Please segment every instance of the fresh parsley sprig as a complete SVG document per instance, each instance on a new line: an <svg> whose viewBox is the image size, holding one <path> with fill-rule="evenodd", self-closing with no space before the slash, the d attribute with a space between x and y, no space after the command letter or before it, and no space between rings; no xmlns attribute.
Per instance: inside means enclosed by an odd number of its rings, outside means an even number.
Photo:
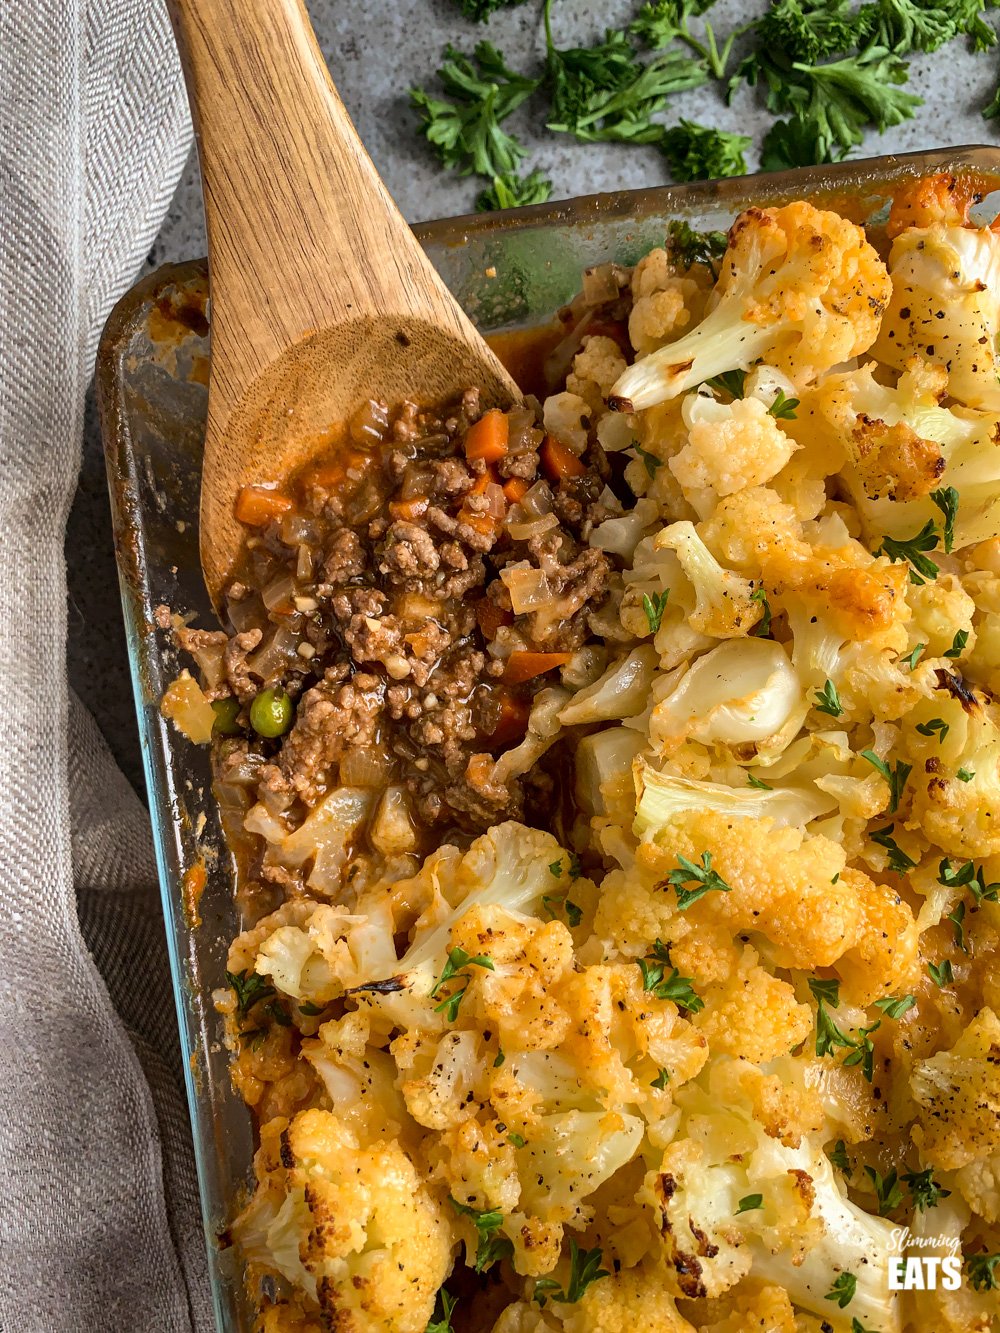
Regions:
<svg viewBox="0 0 1000 1333"><path fill-rule="evenodd" d="M555 1302L575 1304L579 1301L588 1287L594 1282L610 1276L610 1271L601 1267L603 1255L600 1248L584 1251L580 1249L575 1240L570 1238L571 1254L569 1280L564 1290L554 1279L544 1277L535 1281L533 1298L542 1308L549 1299Z"/></svg>
<svg viewBox="0 0 1000 1333"><path fill-rule="evenodd" d="M681 854L677 855L679 866L667 875L667 882L677 889L678 910L685 910L709 892L732 892L731 888L711 866L712 854L706 850L701 856L699 865ZM684 886L690 883L694 883L698 886L691 890Z"/></svg>
<svg viewBox="0 0 1000 1333"><path fill-rule="evenodd" d="M669 947L657 938L650 954L637 961L642 974L644 990L658 999L669 999L690 1013L696 1013L704 1008L704 1000L695 993L692 983L694 978L680 976L677 968L671 964Z"/></svg>
<svg viewBox="0 0 1000 1333"><path fill-rule="evenodd" d="M457 1214L468 1217L476 1229L478 1241L473 1267L475 1272L483 1273L499 1260L510 1256L513 1251L512 1243L508 1238L499 1234L503 1223L503 1213L499 1210L479 1210L461 1203L452 1196L448 1197Z"/></svg>

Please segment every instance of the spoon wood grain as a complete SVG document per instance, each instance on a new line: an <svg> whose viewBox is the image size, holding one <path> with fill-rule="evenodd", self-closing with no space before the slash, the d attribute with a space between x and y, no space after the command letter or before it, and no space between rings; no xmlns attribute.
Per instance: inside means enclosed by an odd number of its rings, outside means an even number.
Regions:
<svg viewBox="0 0 1000 1333"><path fill-rule="evenodd" d="M479 385L488 405L506 406L518 399L518 389L441 281L385 189L333 85L302 0L169 0L194 116L200 157L209 245L212 343L207 427L200 508L202 567L215 605L238 556L244 532L233 515L234 500L244 483L277 481L334 437L365 400L437 402L470 385Z"/></svg>

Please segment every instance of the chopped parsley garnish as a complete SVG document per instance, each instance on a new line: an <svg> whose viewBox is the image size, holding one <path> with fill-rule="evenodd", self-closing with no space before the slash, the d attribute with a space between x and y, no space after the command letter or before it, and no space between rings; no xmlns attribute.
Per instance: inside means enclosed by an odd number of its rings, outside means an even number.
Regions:
<svg viewBox="0 0 1000 1333"><path fill-rule="evenodd" d="M852 1317L851 1328L851 1333L877 1333L877 1331L869 1329L862 1325L859 1319L855 1317Z"/></svg>
<svg viewBox="0 0 1000 1333"><path fill-rule="evenodd" d="M944 959L938 965L928 961L927 967L930 977L939 988L944 989L954 981L953 967L950 960Z"/></svg>
<svg viewBox="0 0 1000 1333"><path fill-rule="evenodd" d="M554 1279L548 1278L537 1279L535 1283L533 1299L543 1308L547 1299L557 1302L573 1304L578 1302L588 1287L594 1282L610 1276L610 1272L600 1267L603 1256L600 1247L585 1252L579 1248L575 1240L570 1238L571 1253L569 1282L564 1290Z"/></svg>
<svg viewBox="0 0 1000 1333"><path fill-rule="evenodd" d="M671 260L678 266L689 270L695 263L702 263L709 267L716 277L716 262L723 257L728 245L728 237L726 232L697 232L686 221L676 220L669 224L666 244Z"/></svg>
<svg viewBox="0 0 1000 1333"><path fill-rule="evenodd" d="M435 1316L427 1326L425 1333L452 1333L451 1316L458 1302L456 1297L452 1297L445 1287L441 1287L438 1292L434 1315Z"/></svg>
<svg viewBox="0 0 1000 1333"><path fill-rule="evenodd" d="M644 990L658 999L669 999L690 1013L696 1013L704 1008L704 1001L693 991L693 978L680 976L678 969L672 966L669 955L669 947L657 938L650 954L637 961L642 974ZM670 972L665 971L669 966Z"/></svg>
<svg viewBox="0 0 1000 1333"><path fill-rule="evenodd" d="M902 1189L899 1183L896 1168L891 1169L884 1177L876 1168L866 1165L864 1169L873 1185L878 1203L879 1216L885 1216L898 1207L902 1203L903 1195Z"/></svg>
<svg viewBox="0 0 1000 1333"><path fill-rule="evenodd" d="M851 1037L836 1024L827 1007L839 1008L839 981L835 979L822 979L810 978L808 984L811 992L817 1003L816 1036L816 1054L821 1057L834 1054L837 1049L844 1049L849 1052L842 1062L847 1066L860 1065L865 1078L871 1083L873 1076L874 1048L870 1035L880 1026L881 1019L868 1027L859 1029L858 1037Z"/></svg>
<svg viewBox="0 0 1000 1333"><path fill-rule="evenodd" d="M933 1176L933 1169L929 1169L919 1172L905 1173L902 1178L910 1192L913 1203L917 1210L922 1212L932 1207L936 1207L939 1201L950 1196L951 1191L939 1186Z"/></svg>
<svg viewBox="0 0 1000 1333"><path fill-rule="evenodd" d="M563 872L563 867L561 859L548 864L548 868L553 877L560 878ZM543 897L543 903L545 900Z"/></svg>
<svg viewBox="0 0 1000 1333"><path fill-rule="evenodd" d="M715 390L729 393L735 399L742 399L745 395L745 387L746 371L738 368L730 371L724 372L703 382L709 387Z"/></svg>
<svg viewBox="0 0 1000 1333"><path fill-rule="evenodd" d="M752 632L755 637L767 637L771 631L772 619L772 613L764 586L758 586L751 595L751 601L760 603L763 609L762 620L757 624Z"/></svg>
<svg viewBox="0 0 1000 1333"><path fill-rule="evenodd" d="M466 1216L472 1221L477 1233L478 1239L477 1249L473 1266L475 1272L483 1273L498 1260L510 1256L514 1250L510 1240L498 1234L503 1223L503 1213L499 1210L477 1210L456 1200L453 1196L448 1196L452 1205L458 1215Z"/></svg>
<svg viewBox="0 0 1000 1333"><path fill-rule="evenodd" d="M495 970L493 960L487 955L470 956L464 949L456 946L450 950L442 972L429 993L431 998L435 998L446 983L461 973L462 969L469 966L478 966L490 971ZM459 1008L470 981L466 976L465 985L443 998L435 1007L435 1012L444 1012L451 1023L456 1020Z"/></svg>
<svg viewBox="0 0 1000 1333"><path fill-rule="evenodd" d="M1000 1290L1000 1253L994 1254L983 1253L965 1256L965 1271L974 1289L978 1291L991 1291Z"/></svg>
<svg viewBox="0 0 1000 1333"><path fill-rule="evenodd" d="M656 1078L652 1080L650 1086L660 1090L665 1089L669 1080L669 1071L665 1068L661 1067L658 1072Z"/></svg>
<svg viewBox="0 0 1000 1333"><path fill-rule="evenodd" d="M929 497L942 513L944 519L943 528L943 545L945 553L949 553L953 550L955 531L955 524L959 500L959 493L953 485L931 492Z"/></svg>
<svg viewBox="0 0 1000 1333"><path fill-rule="evenodd" d="M843 709L836 686L832 680L827 679L822 690L815 692L814 697L815 701L814 706L818 712L826 714L834 718L839 718L843 713Z"/></svg>
<svg viewBox="0 0 1000 1333"><path fill-rule="evenodd" d="M228 983L235 993L237 1002L237 1011L240 1017L246 1017L251 1009L259 1002L275 995L275 988L260 974L243 969L238 973L226 972Z"/></svg>
<svg viewBox="0 0 1000 1333"><path fill-rule="evenodd" d="M300 1013L306 1016L317 1016L324 1012L324 1007L313 1004L312 1002L307 1001L299 1004L298 1006Z"/></svg>
<svg viewBox="0 0 1000 1333"><path fill-rule="evenodd" d="M493 1068L500 1068L504 1063L506 1058L503 1050L501 1047L498 1051L493 1063Z"/></svg>
<svg viewBox="0 0 1000 1333"><path fill-rule="evenodd" d="M643 463L650 478L654 478L658 469L662 466L663 461L654 454L648 451L634 441L633 446L637 456Z"/></svg>
<svg viewBox="0 0 1000 1333"><path fill-rule="evenodd" d="M873 1002L875 1006L892 1019L898 1019L917 1003L914 995L909 994L899 997L883 997Z"/></svg>
<svg viewBox="0 0 1000 1333"><path fill-rule="evenodd" d="M748 773L748 785L752 788L764 791L772 791L773 787L759 779L754 773Z"/></svg>
<svg viewBox="0 0 1000 1333"><path fill-rule="evenodd" d="M889 813L893 814L897 811L902 793L912 768L909 764L899 761L891 769L886 761L882 759L871 750L867 749L860 752L861 757L865 759L878 771L888 784L890 789L890 796Z"/></svg>
<svg viewBox="0 0 1000 1333"><path fill-rule="evenodd" d="M907 657L902 660L908 661L910 672L914 670L920 657L926 649L926 645L922 643L918 643Z"/></svg>
<svg viewBox="0 0 1000 1333"><path fill-rule="evenodd" d="M649 628L649 632L655 635L660 627L669 596L669 588L660 593L654 593L652 597L647 594L642 595L642 604Z"/></svg>
<svg viewBox="0 0 1000 1333"><path fill-rule="evenodd" d="M926 553L938 547L939 539L933 520L928 520L922 529L912 537L907 539L896 539L886 536L876 554L885 554L892 562L908 562L910 566L910 583L920 586L936 578L940 568L929 559Z"/></svg>
<svg viewBox="0 0 1000 1333"><path fill-rule="evenodd" d="M514 1147L519 1149L524 1148L526 1141L522 1135L511 1131L508 1135L508 1140Z"/></svg>
<svg viewBox="0 0 1000 1333"><path fill-rule="evenodd" d="M975 772L964 768L958 768L956 775L957 779L966 783L970 782L975 777Z"/></svg>
<svg viewBox="0 0 1000 1333"><path fill-rule="evenodd" d="M763 1195L758 1193L745 1196L739 1200L735 1215L763 1208Z"/></svg>
<svg viewBox="0 0 1000 1333"><path fill-rule="evenodd" d="M945 651L943 656L950 659L959 659L967 644L969 636L969 630L961 629L955 632L951 648Z"/></svg>
<svg viewBox="0 0 1000 1333"><path fill-rule="evenodd" d="M939 717L935 717L924 723L917 724L916 729L917 732L927 737L931 737L937 734L939 742L942 744L950 729L949 724Z"/></svg>
<svg viewBox="0 0 1000 1333"><path fill-rule="evenodd" d="M844 1139L840 1139L835 1142L834 1146L827 1154L828 1157L832 1164L843 1172L849 1173L851 1168L846 1149L846 1145Z"/></svg>
<svg viewBox="0 0 1000 1333"><path fill-rule="evenodd" d="M869 836L872 841L886 849L889 853L888 860L889 868L896 873L902 874L916 866L917 862L902 850L891 836L895 826L891 824L885 828L870 832Z"/></svg>
<svg viewBox="0 0 1000 1333"><path fill-rule="evenodd" d="M835 1302L841 1309L845 1308L854 1298L857 1285L857 1278L854 1274L842 1271L833 1283L829 1292L825 1294L825 1299Z"/></svg>
<svg viewBox="0 0 1000 1333"><path fill-rule="evenodd" d="M775 418L792 420L796 419L796 410L800 403L800 399L786 397L783 390L779 388L776 396L769 409L769 413Z"/></svg>
<svg viewBox="0 0 1000 1333"><path fill-rule="evenodd" d="M668 874L667 880L677 891L678 910L685 910L702 897L712 891L731 892L731 887L711 867L711 852L706 851L702 853L700 865L693 862L681 854L677 856L679 867ZM694 883L698 886L693 889L683 887L689 883Z"/></svg>
<svg viewBox="0 0 1000 1333"><path fill-rule="evenodd" d="M977 869L971 859L953 867L950 858L943 858L939 864L938 882L947 887L968 887L978 905L984 901L995 902L1000 901L1000 882L987 883L981 866Z"/></svg>
<svg viewBox="0 0 1000 1333"><path fill-rule="evenodd" d="M959 901L945 919L951 923L955 945L964 952L968 953L968 947L965 941L965 931L964 924L967 908L964 901Z"/></svg>
<svg viewBox="0 0 1000 1333"><path fill-rule="evenodd" d="M542 903L545 910L550 919L555 919L564 911L569 925L574 928L579 925L583 915L582 910L578 905L569 900L568 895L543 895Z"/></svg>

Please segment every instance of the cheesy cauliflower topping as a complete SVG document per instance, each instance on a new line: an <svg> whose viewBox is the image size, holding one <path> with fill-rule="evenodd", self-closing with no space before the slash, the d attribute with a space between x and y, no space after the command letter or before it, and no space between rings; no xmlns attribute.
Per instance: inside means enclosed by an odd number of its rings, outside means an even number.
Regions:
<svg viewBox="0 0 1000 1333"><path fill-rule="evenodd" d="M632 272L626 338L584 336L563 391L544 404L545 429L577 451L589 437L620 460L635 506L593 525L588 542L615 559L609 597L590 625L601 641L565 654L560 683L536 696L516 773L575 727L575 819L558 839L516 819L420 859L403 840L376 869L353 873L348 849L358 798L342 787L290 835L259 805L245 819L281 864L326 866L310 894L292 897L233 942L220 1007L228 1018L237 1085L261 1122L254 1195L231 1229L255 1282L265 1281L260 1328L269 1333L444 1333L452 1328L510 1333L821 1333L987 1333L1000 1327L1000 439L1000 233L971 226L946 179L905 188L893 204L887 261L854 223L804 202L741 214L714 271L667 245ZM960 1284L900 1290L897 1259L958 1256Z"/></svg>

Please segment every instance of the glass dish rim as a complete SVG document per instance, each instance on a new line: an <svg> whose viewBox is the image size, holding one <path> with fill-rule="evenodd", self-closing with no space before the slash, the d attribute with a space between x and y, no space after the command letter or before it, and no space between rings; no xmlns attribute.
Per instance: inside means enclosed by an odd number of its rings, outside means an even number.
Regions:
<svg viewBox="0 0 1000 1333"><path fill-rule="evenodd" d="M215 1314L219 1330L225 1329L215 1233L219 1200L210 1197L205 1150L212 1137L192 1060L202 1050L190 1008L189 952L197 946L196 929L186 918L181 899L181 884L167 847L168 820L175 818L156 767L157 749L164 741L150 726L147 664L150 600L149 572L142 539L141 507L135 475L121 354L129 334L154 293L167 286L206 278L207 260L198 258L164 265L141 278L117 302L106 322L97 355L97 388L108 473L121 594L166 931L206 1243L209 1252ZM559 225L611 222L660 214L732 209L732 200L748 200L759 193L773 203L783 197L808 197L833 190L855 195L905 176L950 169L996 177L1000 189L1000 147L976 144L856 159L836 164L706 182L656 186L586 195L507 211L436 219L413 226L421 243L457 252L472 242L503 233L540 232Z"/></svg>

